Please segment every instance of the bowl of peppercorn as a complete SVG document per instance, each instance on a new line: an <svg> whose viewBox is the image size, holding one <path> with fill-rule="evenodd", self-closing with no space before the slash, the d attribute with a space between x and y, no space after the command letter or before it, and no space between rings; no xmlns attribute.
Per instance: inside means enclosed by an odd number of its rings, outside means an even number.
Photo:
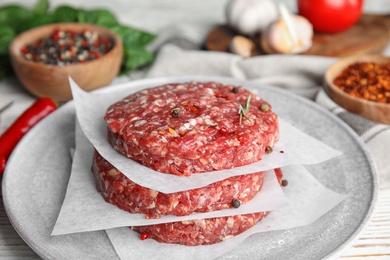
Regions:
<svg viewBox="0 0 390 260"><path fill-rule="evenodd" d="M20 81L30 93L38 97L49 97L59 102L71 100L72 96L67 76L71 76L84 90L89 91L108 85L119 73L122 60L122 44L121 40L114 32L99 26L89 24L75 23L59 23L37 27L22 33L15 38L10 45L9 50L11 62L16 75Z"/></svg>
<svg viewBox="0 0 390 260"><path fill-rule="evenodd" d="M336 103L345 109L351 112L376 122L384 124L390 124L390 58L382 55L358 55L341 59L329 67L325 74L325 89L327 93L332 99Z"/></svg>

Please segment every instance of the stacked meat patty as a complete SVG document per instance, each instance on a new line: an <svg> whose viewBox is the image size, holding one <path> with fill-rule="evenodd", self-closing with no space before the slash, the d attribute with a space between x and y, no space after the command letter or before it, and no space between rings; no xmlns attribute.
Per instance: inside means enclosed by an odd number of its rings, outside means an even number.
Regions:
<svg viewBox="0 0 390 260"><path fill-rule="evenodd" d="M132 94L112 105L108 108L105 118L108 128L108 140L114 149L123 155L163 174L172 174L184 178L193 174L228 169L253 163L262 159L265 153L270 152L278 138L278 119L268 103L240 86L225 85L213 82L202 83L191 82L183 84L170 84L148 89ZM178 216L188 215L194 212L206 212L236 207L251 200L263 187L264 173L260 172L231 177L196 189L166 194L138 185L129 179L95 151L94 156L93 171L96 176L97 186L105 200L131 213L143 213L148 218L158 218L162 215L170 214ZM132 228L140 233L147 232L149 236L160 242L193 245L213 244L240 233L256 224L267 213L262 212L250 214L136 227ZM279 171L277 175L280 181L281 175Z"/></svg>

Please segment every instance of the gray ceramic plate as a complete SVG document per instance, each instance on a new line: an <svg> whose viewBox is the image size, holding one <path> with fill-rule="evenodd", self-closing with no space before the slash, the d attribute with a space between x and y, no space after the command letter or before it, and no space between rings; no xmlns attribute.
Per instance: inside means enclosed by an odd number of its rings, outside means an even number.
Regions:
<svg viewBox="0 0 390 260"><path fill-rule="evenodd" d="M367 151L354 132L335 116L309 101L284 91L275 88L258 86L261 96L272 104L275 111L288 122L336 149L341 150L343 155L322 164L311 166L309 170L325 185L338 192L349 193L349 197L335 208L309 226L287 230L263 233L252 236L238 248L220 259L313 259L330 258L339 255L344 248L350 246L369 219L377 196L377 178L374 165ZM50 234L60 209L65 194L71 166L69 150L74 146L74 127L75 115L74 104L70 102L48 117L30 131L17 147L8 162L3 182L3 195L5 208L13 225L22 238L44 259L117 259L114 249L104 231L83 233L51 237ZM149 79L129 83L136 89L161 84L194 80L203 81L216 81L247 86L255 86L251 83L225 78L187 76ZM108 93L110 88L99 90Z"/></svg>

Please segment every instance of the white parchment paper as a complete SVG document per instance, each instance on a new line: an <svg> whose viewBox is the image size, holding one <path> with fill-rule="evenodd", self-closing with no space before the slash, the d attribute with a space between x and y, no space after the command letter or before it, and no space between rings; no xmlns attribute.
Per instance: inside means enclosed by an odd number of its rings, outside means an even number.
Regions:
<svg viewBox="0 0 390 260"><path fill-rule="evenodd" d="M234 176L261 171L265 171L290 165L313 164L319 163L330 159L340 155L341 153L302 132L280 119L280 140L276 143L273 153L264 156L263 160L252 164L223 171L216 171L208 173L194 174L189 177L181 177L169 174L162 174L131 160L115 151L107 141L107 127L103 118L106 112L107 107L117 101L134 92L136 89L129 87L125 92L122 87L118 92L114 87L112 92L101 94L84 92L70 77L69 79L77 114L81 128L88 139L102 156L126 176L134 182L142 186L165 193L170 193L203 187L212 183ZM248 88L249 91L257 92L257 89ZM284 154L279 152L284 150Z"/></svg>
<svg viewBox="0 0 390 260"><path fill-rule="evenodd" d="M106 230L108 235L121 259L136 259L140 258L157 259L184 259L212 259L222 255L233 249L241 243L248 237L256 233L291 228L310 224L345 199L346 195L338 194L325 188L313 178L301 164L310 164L319 163L340 155L340 153L317 140L303 133L280 119L281 140L270 155L265 157L259 165L252 164L241 168L237 174L234 169L226 171L201 174L186 178L163 174L153 171L128 159L114 151L106 140L106 128L103 118L107 106L132 92L130 88L128 93L119 92L107 93L101 96L84 92L70 79L74 96L78 121L76 125L76 145L72 166L72 170L65 198L58 218L51 235L68 234L78 232L85 232L97 230ZM105 202L96 188L95 180L91 171L92 157L94 147L117 168L131 178L140 179L137 183L144 186L143 175L153 176L152 181L147 183L146 187L163 191L159 188L168 186L167 193L200 187L232 176L291 165L282 169L286 178L290 184L282 190L277 181L272 170L265 174L264 188L254 199L236 209L230 209L207 213L196 213L185 217L167 216L154 220L145 219L143 214L131 214L121 210L110 204ZM139 239L139 235L127 226L146 225L176 221L251 213L272 210L271 214L252 228L237 236L215 245L191 247L176 245L162 244L150 239L143 241ZM182 184L184 188L177 189Z"/></svg>
<svg viewBox="0 0 390 260"><path fill-rule="evenodd" d="M185 246L159 243L152 239L142 240L139 238L139 234L128 228L118 228L105 230L109 237L118 255L122 260L139 259L169 259L174 260L179 259L194 260L199 259L206 260L218 257L234 249L244 243L246 238L257 233L285 229L307 225L312 223L347 197L347 195L342 195L334 192L326 188L320 183L302 166L295 165L284 168L284 174L289 183L288 186L283 188L290 205L290 206L273 211L261 221L253 227L241 234L214 245L189 247Z"/></svg>
<svg viewBox="0 0 390 260"><path fill-rule="evenodd" d="M102 230L110 228L128 226L147 225L187 220L226 216L273 210L288 206L287 200L282 190L275 177L274 171L266 172L262 191L249 202L236 209L235 208L203 213L194 213L190 215L178 217L171 215L163 216L158 219L145 219L144 214L131 214L118 208L111 204L105 202L101 195L96 189L96 184L91 170L93 147L89 142L77 125L76 128L76 147L73 158L72 171L68 185L66 195L60 213L53 230L52 235L56 235L98 230Z"/></svg>

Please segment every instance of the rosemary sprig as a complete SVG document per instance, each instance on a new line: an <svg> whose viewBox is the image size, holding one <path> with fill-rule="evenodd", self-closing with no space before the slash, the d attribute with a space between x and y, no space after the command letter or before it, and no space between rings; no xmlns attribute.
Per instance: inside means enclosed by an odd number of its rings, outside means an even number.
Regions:
<svg viewBox="0 0 390 260"><path fill-rule="evenodd" d="M247 114L250 108L251 94L249 94L248 98L245 104L241 104L239 107L239 123L242 124L242 117L244 117L250 122L251 122L250 118L248 118L246 114Z"/></svg>

